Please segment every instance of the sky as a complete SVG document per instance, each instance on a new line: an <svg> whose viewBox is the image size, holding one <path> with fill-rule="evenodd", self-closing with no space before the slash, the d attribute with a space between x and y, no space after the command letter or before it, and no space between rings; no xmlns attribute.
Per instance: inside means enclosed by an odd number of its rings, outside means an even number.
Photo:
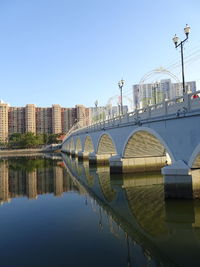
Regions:
<svg viewBox="0 0 200 267"><path fill-rule="evenodd" d="M197 80L197 89L200 89L200 0L194 0L85 0L0 0L0 98L12 106L24 106L30 102L39 107L47 107L53 104L59 104L64 107L74 107L77 103L90 107L94 106L95 101L98 100L98 105L105 105L110 101L116 101L114 96L119 95L118 81L122 78L126 81L123 88L123 98L132 98L132 84L138 84L144 75L161 66L168 69L181 80L181 61L180 49L175 49L172 39L176 33L182 41L185 37L183 30L187 22L192 29L188 40L184 45L185 75L185 81ZM160 79L165 77L155 75L150 79Z"/></svg>

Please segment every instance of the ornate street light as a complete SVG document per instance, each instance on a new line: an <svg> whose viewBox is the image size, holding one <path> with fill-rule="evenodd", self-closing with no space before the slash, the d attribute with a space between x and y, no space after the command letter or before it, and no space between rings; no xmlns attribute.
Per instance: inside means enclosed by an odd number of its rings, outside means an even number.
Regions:
<svg viewBox="0 0 200 267"><path fill-rule="evenodd" d="M96 111L95 114L96 112L95 118L95 122L97 119L97 122L99 118L98 113L98 100L97 100L94 102Z"/></svg>
<svg viewBox="0 0 200 267"><path fill-rule="evenodd" d="M118 86L120 90L120 96L121 100L120 98L121 102L120 100L121 111L121 115L123 115L123 104L122 93L122 89L124 85L124 81L122 78L121 81L118 82Z"/></svg>
<svg viewBox="0 0 200 267"><path fill-rule="evenodd" d="M179 37L175 34L174 38L172 39L175 45L175 48L179 47L180 45L181 49L181 55L182 71L182 82L183 90L183 94L188 93L186 92L185 83L184 70L184 66L183 51L183 46L184 42L188 39L188 36L190 32L190 28L187 23L185 29L184 27L184 32L186 36L186 38L182 41L180 41Z"/></svg>

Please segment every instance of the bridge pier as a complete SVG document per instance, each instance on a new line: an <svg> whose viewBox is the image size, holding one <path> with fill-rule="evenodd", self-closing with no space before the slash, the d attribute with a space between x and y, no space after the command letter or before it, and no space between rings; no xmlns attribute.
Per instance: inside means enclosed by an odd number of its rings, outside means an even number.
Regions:
<svg viewBox="0 0 200 267"><path fill-rule="evenodd" d="M94 152L93 152L89 154L89 165L98 165L96 164L104 165L109 164L109 158L112 156L109 154L97 154Z"/></svg>
<svg viewBox="0 0 200 267"><path fill-rule="evenodd" d="M132 173L137 172L152 171L156 171L161 169L166 163L166 157L156 157L136 158L122 158L118 155L114 156L109 159L110 167L110 173Z"/></svg>
<svg viewBox="0 0 200 267"><path fill-rule="evenodd" d="M109 161L110 167L110 172L111 174L114 173L112 174L117 173L122 173L123 171L123 164L121 156L117 155L110 157Z"/></svg>
<svg viewBox="0 0 200 267"><path fill-rule="evenodd" d="M75 150L71 150L70 153L72 157L76 157L76 151Z"/></svg>
<svg viewBox="0 0 200 267"><path fill-rule="evenodd" d="M79 160L84 160L89 158L89 152L83 152L79 151L77 154Z"/></svg>
<svg viewBox="0 0 200 267"><path fill-rule="evenodd" d="M181 160L177 161L171 165L164 167L161 172L164 176L164 184L165 198L168 199L178 199L176 198L185 199L192 199L193 197L193 191L192 180L191 171L189 167Z"/></svg>

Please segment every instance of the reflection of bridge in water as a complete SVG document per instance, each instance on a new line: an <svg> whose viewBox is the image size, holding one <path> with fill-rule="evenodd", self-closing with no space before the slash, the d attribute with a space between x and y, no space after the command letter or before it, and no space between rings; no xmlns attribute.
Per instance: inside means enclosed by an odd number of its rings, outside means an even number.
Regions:
<svg viewBox="0 0 200 267"><path fill-rule="evenodd" d="M193 194L193 186L190 173L192 168L200 168L200 125L199 121L200 117L200 98L194 98L194 93L173 99L137 110L112 119L83 128L72 131L63 142L62 147L62 151L81 158L88 159L90 164L109 164L111 173L121 173L136 172L148 170L160 170L162 167L162 172L165 176L165 198L191 198L196 194Z"/></svg>
<svg viewBox="0 0 200 267"><path fill-rule="evenodd" d="M83 187L90 195L100 206L117 224L126 234L130 241L132 239L133 254L137 257L136 253L134 254L134 250L139 245L142 249L147 264L154 260L158 266L190 266L191 261L193 266L199 266L200 232L200 203L197 201L164 201L164 194L163 178L159 173L141 174L138 176L129 174L123 175L110 175L109 171L109 167L97 167L89 168L87 161L81 163L75 159L64 156L63 157L67 171L74 183L79 187Z"/></svg>

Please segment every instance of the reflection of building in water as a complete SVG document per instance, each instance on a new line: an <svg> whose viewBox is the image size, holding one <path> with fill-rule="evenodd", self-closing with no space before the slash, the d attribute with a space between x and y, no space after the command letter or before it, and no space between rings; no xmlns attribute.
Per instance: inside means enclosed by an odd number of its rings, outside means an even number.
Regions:
<svg viewBox="0 0 200 267"><path fill-rule="evenodd" d="M63 192L63 169L57 166L55 166L53 170L54 170L54 191L56 196L61 196Z"/></svg>
<svg viewBox="0 0 200 267"><path fill-rule="evenodd" d="M27 187L26 185L26 191L28 198L32 199L36 199L37 197L37 174L35 169L34 171L27 173L26 178Z"/></svg>
<svg viewBox="0 0 200 267"><path fill-rule="evenodd" d="M11 198L15 197L19 197L24 195L26 191L26 175L25 171L21 170L15 171L11 169L9 169L9 190L10 196Z"/></svg>
<svg viewBox="0 0 200 267"><path fill-rule="evenodd" d="M37 193L39 194L43 194L50 193L54 191L54 180L53 169L51 168L42 168L37 170Z"/></svg>
<svg viewBox="0 0 200 267"><path fill-rule="evenodd" d="M72 181L69 175L66 170L59 166L54 166L51 161L51 165L45 165L48 160L44 159L41 159L41 167L36 168L31 170L26 167L26 161L23 168L19 163L20 160L13 161L5 160L0 161L0 203L6 202L11 198L26 196L30 199L36 199L38 194L46 194L53 193L57 196L62 196L63 192L72 191L81 191ZM79 193L82 194L82 192Z"/></svg>
<svg viewBox="0 0 200 267"><path fill-rule="evenodd" d="M9 196L8 179L8 173L7 162L3 160L4 161L0 161L0 203L3 204L5 202L9 201Z"/></svg>

